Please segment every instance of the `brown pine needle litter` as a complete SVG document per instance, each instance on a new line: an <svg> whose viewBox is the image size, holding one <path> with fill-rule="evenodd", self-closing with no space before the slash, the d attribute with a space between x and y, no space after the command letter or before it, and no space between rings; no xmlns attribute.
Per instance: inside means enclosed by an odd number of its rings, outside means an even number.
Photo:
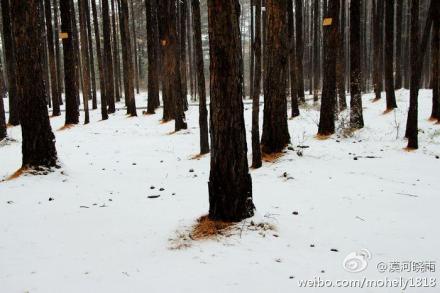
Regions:
<svg viewBox="0 0 440 293"><path fill-rule="evenodd" d="M70 129L74 127L76 125L72 124L65 124L65 125L58 129L58 131L62 131Z"/></svg>
<svg viewBox="0 0 440 293"><path fill-rule="evenodd" d="M231 229L235 223L231 222L227 222L212 220L206 215L197 219L197 223L193 226L192 231L190 234L191 239L196 240L210 239L219 236L226 236Z"/></svg>
<svg viewBox="0 0 440 293"><path fill-rule="evenodd" d="M285 153L281 152L268 154L263 152L262 155L262 160L265 162L276 162L279 158L283 157Z"/></svg>

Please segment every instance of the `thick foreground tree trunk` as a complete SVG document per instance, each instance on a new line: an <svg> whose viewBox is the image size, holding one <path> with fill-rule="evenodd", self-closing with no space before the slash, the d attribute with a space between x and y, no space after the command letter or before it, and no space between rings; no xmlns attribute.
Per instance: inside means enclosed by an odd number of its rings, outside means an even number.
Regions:
<svg viewBox="0 0 440 293"><path fill-rule="evenodd" d="M264 112L262 138L262 151L267 154L279 152L285 148L290 141L287 120L287 107L286 94L288 67L288 51L287 0L266 0L267 24L267 45L266 49L267 63L266 69L267 69L264 94Z"/></svg>
<svg viewBox="0 0 440 293"><path fill-rule="evenodd" d="M22 166L34 168L43 167L52 167L57 165L57 155L55 147L55 138L52 132L46 105L47 95L45 88L43 77L43 68L40 62L43 53L39 45L40 37L38 33L35 29L38 25L38 9L39 0L30 0L26 1L13 1L11 7L12 22L14 27L13 34L15 38L15 42L21 45L16 48L15 54L17 65L17 83L22 134Z"/></svg>
<svg viewBox="0 0 440 293"><path fill-rule="evenodd" d="M252 182L248 167L246 138L240 80L240 38L238 18L236 17L238 0L208 0L210 57L211 57L210 69L211 79L211 117L211 167L209 183L209 200L210 204L209 217L214 220L237 221L253 216L254 212L254 207L252 199Z"/></svg>

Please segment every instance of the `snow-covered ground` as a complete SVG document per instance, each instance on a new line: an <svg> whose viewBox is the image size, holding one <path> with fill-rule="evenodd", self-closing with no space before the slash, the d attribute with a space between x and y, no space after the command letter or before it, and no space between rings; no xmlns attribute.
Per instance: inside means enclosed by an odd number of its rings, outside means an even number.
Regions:
<svg viewBox="0 0 440 293"><path fill-rule="evenodd" d="M440 265L440 236L438 232L440 197L440 139L440 126L427 121L431 108L431 91L422 91L419 104L420 149L413 152L403 151L406 143L403 138L406 122L408 91L397 91L399 110L384 116L385 100L371 104L371 95L364 95L365 128L352 134L339 128L338 133L327 140L315 139L319 114L312 105L302 111L302 116L288 121L294 150L289 150L275 162L265 162L261 169L251 170L254 200L257 210L255 218L239 224L229 237L221 237L211 240L191 241L185 236L198 217L208 212L209 155L198 159L192 157L198 153L198 108L191 106L187 114L189 130L173 134L174 122L160 124L161 110L155 115L129 118L120 110L106 121L100 121L99 110L91 112L91 123L60 131L65 117L51 119L62 169L45 176L26 176L0 183L0 292L290 292L439 292L439 266L434 273L416 271L422 261ZM301 288L300 280L324 281L353 280L380 281L400 278L404 280L426 278L427 286L436 277L437 288L352 288ZM8 135L16 140L0 146L0 178L5 178L19 168L21 160L20 127L8 128ZM366 249L371 253L368 267L361 273L350 273L343 268L343 261L350 253ZM250 221L270 223L277 230L253 231ZM397 263L415 262L408 272L388 272ZM251 105L245 105L245 113L248 137L250 142ZM138 96L138 106L146 105L144 94Z"/></svg>

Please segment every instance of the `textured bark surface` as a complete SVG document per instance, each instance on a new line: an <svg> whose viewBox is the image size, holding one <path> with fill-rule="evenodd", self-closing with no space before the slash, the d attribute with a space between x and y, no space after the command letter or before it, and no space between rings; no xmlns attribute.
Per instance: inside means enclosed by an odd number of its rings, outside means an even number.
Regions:
<svg viewBox="0 0 440 293"><path fill-rule="evenodd" d="M340 15L339 37L337 53L337 60L336 71L338 98L338 110L341 111L345 110L347 108L346 95L346 81L345 83L346 75L346 59L345 40L346 18L346 0L341 0Z"/></svg>
<svg viewBox="0 0 440 293"><path fill-rule="evenodd" d="M252 168L260 168L262 165L262 158L260 141L259 118L260 106L261 80L262 73L261 58L262 58L261 47L262 43L261 38L261 0L253 0L256 2L255 21L255 38L253 46L255 51L255 70L253 82L254 82L253 86L252 94L253 92L252 103ZM295 89L291 94L296 96L296 86ZM295 71L295 67L293 67L293 71Z"/></svg>
<svg viewBox="0 0 440 293"><path fill-rule="evenodd" d="M80 23L80 32L81 50L82 80L84 115L85 113L84 123L87 124L90 122L89 113L89 101L91 98L90 73L89 56L88 47L89 49L88 43L89 43L87 31L86 13L85 6L87 4L87 0L79 0L78 7L79 5Z"/></svg>
<svg viewBox="0 0 440 293"><path fill-rule="evenodd" d="M0 59L0 140L4 139L7 135L6 124L5 114L4 103L3 99L4 99L6 91L5 85L3 77L3 68L1 58Z"/></svg>
<svg viewBox="0 0 440 293"><path fill-rule="evenodd" d="M55 138L52 132L49 120L48 111L46 105L47 94L45 88L43 77L43 68L40 62L43 53L40 46L39 41L40 36L34 28L38 26L38 9L39 0L31 0L27 1L13 1L11 7L11 13L14 30L13 34L15 38L15 42L21 45L16 48L15 54L17 65L17 84L22 133L22 166L35 168L42 167L52 167L56 165L57 161L57 156L55 146Z"/></svg>
<svg viewBox="0 0 440 293"><path fill-rule="evenodd" d="M186 46L186 37L187 31L186 26L186 22L188 15L188 5L187 0L178 0L179 10L179 33L180 55L180 65L181 87L184 110L188 110L187 89L187 72L186 67L187 69Z"/></svg>
<svg viewBox="0 0 440 293"><path fill-rule="evenodd" d="M386 100L386 109L391 110L397 108L396 98L395 94L394 73L394 7L395 0L386 0L385 3L385 61L385 78Z"/></svg>
<svg viewBox="0 0 440 293"><path fill-rule="evenodd" d="M192 2L193 27L194 31L194 46L196 61L197 80L198 84L199 106L199 116L200 138L200 153L205 154L209 152L208 113L206 103L206 93L205 82L204 67L203 52L202 43L201 22L200 5L199 0L191 0Z"/></svg>
<svg viewBox="0 0 440 293"><path fill-rule="evenodd" d="M304 52L303 29L303 0L295 0L295 5L296 27L296 36L297 40L296 47L296 54L297 78L298 84L297 82L298 97L300 102L305 102L304 83L303 62Z"/></svg>
<svg viewBox="0 0 440 293"><path fill-rule="evenodd" d="M124 90L127 108L127 114L133 116L137 116L136 110L134 86L134 80L135 70L133 62L132 48L130 35L129 22L129 10L127 0L121 0L120 15L121 38L123 61L124 85Z"/></svg>
<svg viewBox="0 0 440 293"><path fill-rule="evenodd" d="M246 138L240 80L240 41L239 26L236 9L238 0L208 0L210 57L211 93L210 115L211 127L211 168L209 182L209 217L215 220L238 221L254 215L254 206L252 200L252 183L248 168Z"/></svg>
<svg viewBox="0 0 440 293"><path fill-rule="evenodd" d="M64 78L63 73L61 69L61 54L60 41L59 37L55 37L54 39L55 47L55 53L57 72L58 89L59 93L59 104L62 105L64 103L62 98L63 88L63 82ZM54 28L55 36L59 36L60 29L59 24L59 2L58 0L54 0Z"/></svg>
<svg viewBox="0 0 440 293"><path fill-rule="evenodd" d="M373 61L373 84L375 95L375 100L381 99L381 93L383 89L383 29L384 7L384 1L378 0L373 0L376 7L374 17L373 40L374 44Z"/></svg>
<svg viewBox="0 0 440 293"><path fill-rule="evenodd" d="M402 78L402 65L401 67L402 59L402 32L404 28L403 25L403 0L395 0L396 2L396 58L395 69L396 73L395 78L395 89L401 89L403 85Z"/></svg>
<svg viewBox="0 0 440 293"><path fill-rule="evenodd" d="M431 119L440 119L440 47L439 49L440 43L440 18L439 20L440 14L438 10L434 16L432 44L432 79L433 97L433 101Z"/></svg>
<svg viewBox="0 0 440 293"><path fill-rule="evenodd" d="M133 38L132 44L132 48L131 52L134 59L133 66L134 64L134 69L133 69L136 91L139 95L140 91L139 86L139 71L137 42L137 35L134 17L134 14L133 1L131 0L129 4L130 4L131 16L132 16L131 21L131 30Z"/></svg>
<svg viewBox="0 0 440 293"><path fill-rule="evenodd" d="M360 25L360 0L351 0L350 5L350 65L351 69L350 76L350 90L351 94L350 107L350 123L352 128L359 129L364 127L362 103L362 95L360 86L361 84L361 58L360 54L361 50Z"/></svg>
<svg viewBox="0 0 440 293"><path fill-rule="evenodd" d="M408 114L407 127L406 132L406 136L408 139L408 149L418 149L418 98L419 86L421 71L421 66L419 63L420 58L419 45L419 39L420 41L419 32L419 0L411 0L411 48L410 46L411 71L410 103Z"/></svg>
<svg viewBox="0 0 440 293"><path fill-rule="evenodd" d="M121 99L121 87L120 66L119 49L116 23L117 13L115 6L115 0L111 0L111 4L112 16L111 20L112 22L112 32L113 52L113 56L114 76L115 98L118 103ZM121 14L120 10L119 12L119 16Z"/></svg>
<svg viewBox="0 0 440 293"><path fill-rule="evenodd" d="M97 109L97 103L96 82L95 63L94 59L93 42L91 26L90 7L89 2L90 1L86 0L84 4L86 19L87 32L88 40L88 52L90 63L89 61L90 75L91 87L92 105L92 109Z"/></svg>
<svg viewBox="0 0 440 293"><path fill-rule="evenodd" d="M159 57L160 59L159 50L159 37L158 33L157 12L157 5L156 0L146 0L146 13L147 35L148 57L148 102L147 113L154 114L156 108L160 105L159 98Z"/></svg>
<svg viewBox="0 0 440 293"><path fill-rule="evenodd" d="M268 154L279 152L285 148L290 141L287 122L287 107L286 94L288 67L288 40L287 36L288 32L287 21L287 0L266 0L267 24L267 40L266 55L267 63L266 67L267 71L265 78L264 101L264 112L262 138L261 140L263 152Z"/></svg>
<svg viewBox="0 0 440 293"><path fill-rule="evenodd" d="M95 42L97 55L98 67L100 86L101 109L102 120L108 120L107 103L105 92L105 76L103 63L103 59L101 47L100 34L99 24L97 14L96 0L91 0L93 20L94 26L95 38Z"/></svg>
<svg viewBox="0 0 440 293"><path fill-rule="evenodd" d="M332 135L335 131L335 113L337 93L336 88L337 88L336 81L336 59L339 43L339 7L340 9L339 1L331 1L329 4L328 10L325 17L333 19L331 25L324 26L324 62L323 67L324 71L323 82L323 89L321 103L320 120L319 122L318 135Z"/></svg>
<svg viewBox="0 0 440 293"><path fill-rule="evenodd" d="M61 30L63 33L67 33L67 38L63 38L63 46L64 68L66 112L65 123L68 124L79 124L79 107L77 99L78 95L78 83L76 71L76 61L74 43L74 37L72 25L73 24L72 15L71 1L60 1L61 23Z"/></svg>
<svg viewBox="0 0 440 293"><path fill-rule="evenodd" d="M289 66L290 84L291 106L291 117L296 117L300 115L298 104L297 76L296 69L296 51L295 30L295 26L293 10L293 0L288 0L288 20L289 42ZM261 54L261 32L260 34L260 56ZM261 64L260 69L261 71ZM262 0L256 0L261 1ZM261 12L260 15L261 18Z"/></svg>
<svg viewBox="0 0 440 293"><path fill-rule="evenodd" d="M105 98L107 102L108 106L108 113L115 113L115 103L114 80L114 74L113 61L111 41L111 25L110 18L108 1L106 0L102 2L103 36L103 43L104 41L103 50L103 60L103 64L105 76Z"/></svg>
<svg viewBox="0 0 440 293"><path fill-rule="evenodd" d="M49 0L44 0L46 21L47 39L48 50L49 58L50 80L51 94L52 98L53 116L61 116L60 108L60 102L61 97L58 86L57 68L55 56L54 38L52 22L52 18L51 1Z"/></svg>
<svg viewBox="0 0 440 293"><path fill-rule="evenodd" d="M5 69L7 81L7 85L9 101L9 124L16 126L20 124L17 93L16 76L15 48L12 33L12 27L10 9L10 0L1 0L2 16L2 20L3 36L2 40L5 57Z"/></svg>

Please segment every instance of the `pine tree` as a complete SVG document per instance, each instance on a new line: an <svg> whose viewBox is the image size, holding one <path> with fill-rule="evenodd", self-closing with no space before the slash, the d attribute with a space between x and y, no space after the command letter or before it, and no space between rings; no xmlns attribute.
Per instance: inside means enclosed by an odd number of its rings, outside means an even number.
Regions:
<svg viewBox="0 0 440 293"><path fill-rule="evenodd" d="M287 0L266 0L267 24L267 46L265 51L267 63L266 68L264 96L264 108L263 127L261 143L263 152L268 154L279 152L285 148L290 141L290 137L287 122L287 110L286 93L288 70L288 44L287 9Z"/></svg>
<svg viewBox="0 0 440 293"><path fill-rule="evenodd" d="M303 9L303 0L295 0L295 5L296 27L296 58L297 74L297 82L298 97L300 102L305 102L304 83L303 63L304 53L303 29L303 15L302 17Z"/></svg>
<svg viewBox="0 0 440 293"><path fill-rule="evenodd" d="M29 0L27 1L12 1L11 6L11 11L13 31L13 35L16 43L21 45L16 47L15 55L17 68L16 72L19 104L22 133L22 166L26 168L54 167L57 163L57 156L55 146L55 138L51 129L46 102L48 96L44 85L42 64L40 62L42 55L40 44L40 36L35 28L38 26L39 19L38 18L39 0Z"/></svg>
<svg viewBox="0 0 440 293"><path fill-rule="evenodd" d="M214 220L233 221L239 221L255 214L252 199L252 183L247 160L247 149L240 80L240 38L238 18L236 17L238 0L208 0L209 18L209 38L211 63L210 67L211 93L210 115L211 123L211 168L209 182L209 200L210 204L209 217Z"/></svg>
<svg viewBox="0 0 440 293"><path fill-rule="evenodd" d="M110 18L109 5L108 0L103 0L102 3L103 34L103 54L103 64L105 76L105 93L104 91L106 101L108 105L108 113L115 113L115 102L114 79L114 74L113 61L111 41L111 25Z"/></svg>
<svg viewBox="0 0 440 293"><path fill-rule="evenodd" d="M389 111L393 109L397 108L395 92L394 75L394 16L395 0L386 0L385 3L385 67L385 78L386 100L386 110Z"/></svg>
<svg viewBox="0 0 440 293"><path fill-rule="evenodd" d="M148 101L147 114L154 114L156 109L159 105L159 59L160 58L159 51L159 37L158 33L157 12L157 5L156 0L145 0L146 6L147 41L148 49Z"/></svg>

